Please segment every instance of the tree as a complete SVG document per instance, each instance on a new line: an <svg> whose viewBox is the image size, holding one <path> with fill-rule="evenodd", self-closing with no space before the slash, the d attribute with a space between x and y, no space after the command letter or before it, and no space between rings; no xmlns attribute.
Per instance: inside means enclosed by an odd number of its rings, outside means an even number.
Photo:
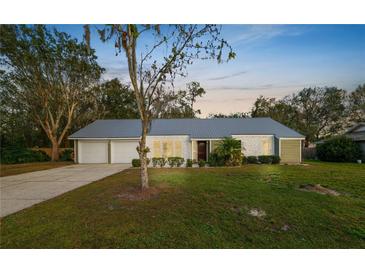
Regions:
<svg viewBox="0 0 365 274"><path fill-rule="evenodd" d="M298 114L296 109L293 105L289 97L285 97L279 101L275 98L268 98L261 96L256 99L256 100L252 109L251 110L251 117L269 117L291 128L299 130L298 124L299 124L298 118Z"/></svg>
<svg viewBox="0 0 365 274"><path fill-rule="evenodd" d="M165 106L161 108L161 112L157 118L195 118L197 114L201 114L201 110L194 110L194 105L197 97L201 97L207 92L201 87L199 82L191 82L186 85L186 90L180 90L176 93L169 94L168 96L164 98Z"/></svg>
<svg viewBox="0 0 365 274"><path fill-rule="evenodd" d="M98 31L102 41L113 40L118 53L124 52L126 56L130 78L137 104L142 126L141 138L138 147L138 151L141 163L141 182L142 190L148 188L147 153L150 151L146 144L146 138L151 126L151 121L153 117L157 117L162 107L161 98L169 97L173 90L173 84L176 77L182 77L186 76L186 70L187 66L192 64L195 59L215 59L219 62L223 61L223 55L227 52L227 60L232 59L236 56L226 41L220 37L220 31L218 27L214 25L174 25L170 26L148 25L139 26L130 24L131 25L108 25ZM90 30L89 26L85 26L85 37L86 41L90 42ZM136 48L138 44L144 42L145 46Z"/></svg>
<svg viewBox="0 0 365 274"><path fill-rule="evenodd" d="M190 104L190 108L192 112L190 119L195 117L195 114L201 114L200 108L199 110L194 111L194 103L196 102L196 98L201 97L207 92L201 87L199 82L194 81L189 83L188 82L187 87L186 96L184 96L186 99L188 104Z"/></svg>
<svg viewBox="0 0 365 274"><path fill-rule="evenodd" d="M72 38L67 34L56 30L50 31L43 25L29 26L3 25L0 31L0 44L1 64L5 72L0 76L9 80L8 91L18 104L20 109L25 110L32 118L45 132L52 146L52 160L59 160L58 147L64 139L68 131L76 120L81 119L84 113L80 112L80 106L87 104L96 99L93 93L93 88L98 81L103 70L97 63L95 53L85 45Z"/></svg>
<svg viewBox="0 0 365 274"><path fill-rule="evenodd" d="M326 87L322 88L308 88L304 89L292 97L292 105L296 108L299 113L299 122L300 131L306 135L307 142L316 140L327 137L333 134L336 134L346 126L342 119L346 116L345 108L346 102L346 91L333 87Z"/></svg>
<svg viewBox="0 0 365 274"><path fill-rule="evenodd" d="M252 117L269 117L283 124L300 132L306 136L306 145L313 141L335 134L347 127L344 119L346 116L346 91L333 87L325 87L323 88L306 88L297 93L279 100L272 98L266 98L262 96L257 98L251 111Z"/></svg>
<svg viewBox="0 0 365 274"><path fill-rule="evenodd" d="M24 108L23 110L11 92L12 88L11 82L4 74L5 72L0 70L0 139L0 148L11 147L32 147L35 145L40 145L47 144L47 138L44 133L30 117Z"/></svg>
<svg viewBox="0 0 365 274"><path fill-rule="evenodd" d="M250 117L249 113L241 112L238 112L234 113L227 114L219 113L210 113L208 116L208 118L246 118Z"/></svg>
<svg viewBox="0 0 365 274"><path fill-rule="evenodd" d="M349 123L353 125L354 123L363 122L365 121L365 84L358 86L355 91L351 92L349 96Z"/></svg>
<svg viewBox="0 0 365 274"><path fill-rule="evenodd" d="M103 83L97 87L97 91L99 104L103 109L103 117L109 119L134 119L139 118L138 108L135 100L133 92L128 85L122 84L119 79L115 78L115 79L110 80Z"/></svg>

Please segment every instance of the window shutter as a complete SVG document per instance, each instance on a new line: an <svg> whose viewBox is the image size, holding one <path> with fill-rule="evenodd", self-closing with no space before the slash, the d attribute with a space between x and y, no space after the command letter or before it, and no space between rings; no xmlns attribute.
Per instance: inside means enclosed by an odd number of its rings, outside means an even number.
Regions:
<svg viewBox="0 0 365 274"><path fill-rule="evenodd" d="M172 140L168 140L166 141L167 145L167 152L166 156L169 157L173 157L173 142Z"/></svg>
<svg viewBox="0 0 365 274"><path fill-rule="evenodd" d="M175 141L175 154L174 152L175 157L182 157L182 146L181 141Z"/></svg>
<svg viewBox="0 0 365 274"><path fill-rule="evenodd" d="M153 140L153 157L161 157L161 142L159 140L155 140L154 142Z"/></svg>

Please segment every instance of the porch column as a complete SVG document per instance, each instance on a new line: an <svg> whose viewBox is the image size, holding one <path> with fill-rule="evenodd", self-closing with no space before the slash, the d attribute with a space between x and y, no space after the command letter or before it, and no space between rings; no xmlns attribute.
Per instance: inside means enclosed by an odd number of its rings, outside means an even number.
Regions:
<svg viewBox="0 0 365 274"><path fill-rule="evenodd" d="M74 163L78 164L78 140L74 140Z"/></svg>

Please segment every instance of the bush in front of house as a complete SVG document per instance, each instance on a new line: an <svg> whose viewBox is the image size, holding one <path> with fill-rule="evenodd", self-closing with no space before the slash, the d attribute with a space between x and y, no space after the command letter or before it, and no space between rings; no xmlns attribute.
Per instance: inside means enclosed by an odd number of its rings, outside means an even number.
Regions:
<svg viewBox="0 0 365 274"><path fill-rule="evenodd" d="M259 156L258 157L258 161L263 164L271 164L272 162L272 155L261 155Z"/></svg>
<svg viewBox="0 0 365 274"><path fill-rule="evenodd" d="M41 151L37 151L26 148L18 147L8 147L6 148L1 148L1 153L0 162L3 164L11 164L24 163L37 162L50 161L50 158L45 152Z"/></svg>
<svg viewBox="0 0 365 274"><path fill-rule="evenodd" d="M177 167L181 167L183 164L185 160L183 159L185 158L180 157L176 157L176 165Z"/></svg>
<svg viewBox="0 0 365 274"><path fill-rule="evenodd" d="M218 153L213 152L209 154L208 158L208 162L209 166L213 167L218 166L224 166L225 164L225 159L219 155L218 154Z"/></svg>
<svg viewBox="0 0 365 274"><path fill-rule="evenodd" d="M152 163L153 167L155 167L159 165L160 165L160 159L162 158L158 157L153 157L152 159Z"/></svg>
<svg viewBox="0 0 365 274"><path fill-rule="evenodd" d="M165 166L167 162L167 159L166 159L162 157L153 157L152 159L152 163L153 167L160 166L161 168Z"/></svg>
<svg viewBox="0 0 365 274"><path fill-rule="evenodd" d="M237 166L241 165L243 155L241 151L241 144L240 140L235 139L231 137L225 137L223 140L219 141L219 142L214 152L218 154L218 156L224 159L224 164L227 166Z"/></svg>
<svg viewBox="0 0 365 274"><path fill-rule="evenodd" d="M72 161L73 159L72 154L73 156L73 149L66 149L61 153L60 158L60 160L63 161Z"/></svg>
<svg viewBox="0 0 365 274"><path fill-rule="evenodd" d="M272 164L279 164L281 160L280 157L281 156L276 155L272 155Z"/></svg>
<svg viewBox="0 0 365 274"><path fill-rule="evenodd" d="M186 163L186 167L190 168L191 167L193 166L193 161L191 159L187 159Z"/></svg>
<svg viewBox="0 0 365 274"><path fill-rule="evenodd" d="M184 158L180 157L168 157L167 161L170 167L176 167L174 166L180 167L184 162Z"/></svg>
<svg viewBox="0 0 365 274"><path fill-rule="evenodd" d="M168 157L167 160L168 164L171 168L175 166L176 166L176 158L174 157Z"/></svg>
<svg viewBox="0 0 365 274"><path fill-rule="evenodd" d="M247 159L247 163L250 164L257 164L258 162L258 160L256 156L248 156Z"/></svg>
<svg viewBox="0 0 365 274"><path fill-rule="evenodd" d="M205 167L206 165L206 161L202 160L200 160L199 159L198 164L200 168L202 167Z"/></svg>
<svg viewBox="0 0 365 274"><path fill-rule="evenodd" d="M321 144L317 144L317 154L318 158L322 161L337 162L355 162L356 160L361 159L361 153L362 155L361 149L359 144L355 142L351 139L344 136L338 136L340 137L335 137L328 140Z"/></svg>
<svg viewBox="0 0 365 274"><path fill-rule="evenodd" d="M140 167L141 166L141 162L140 159L132 159L132 166L135 167Z"/></svg>
<svg viewBox="0 0 365 274"><path fill-rule="evenodd" d="M258 158L258 162L260 162L262 164L276 164L280 163L280 157L276 155L261 155L256 158Z"/></svg>
<svg viewBox="0 0 365 274"><path fill-rule="evenodd" d="M248 163L247 157L246 156L242 156L242 165L244 165Z"/></svg>

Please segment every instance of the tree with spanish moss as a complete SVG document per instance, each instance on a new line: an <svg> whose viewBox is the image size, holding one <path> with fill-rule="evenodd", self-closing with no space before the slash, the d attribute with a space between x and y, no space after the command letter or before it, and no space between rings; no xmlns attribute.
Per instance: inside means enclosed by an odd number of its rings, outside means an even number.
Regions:
<svg viewBox="0 0 365 274"><path fill-rule="evenodd" d="M182 77L186 76L186 68L196 60L201 59L213 59L221 62L235 58L235 54L230 46L221 36L219 27L215 25L140 25L128 24L126 25L106 25L101 29L97 30L102 41L113 40L118 55L124 53L127 61L130 80L134 93L141 121L141 138L137 149L141 163L141 182L142 190L148 188L147 154L150 150L146 145L146 137L151 128L151 122L153 117L157 117L163 105L161 101L167 98L173 98L173 96L168 96L174 92L174 82L177 77ZM90 25L84 26L85 34L85 40L90 42Z"/></svg>

